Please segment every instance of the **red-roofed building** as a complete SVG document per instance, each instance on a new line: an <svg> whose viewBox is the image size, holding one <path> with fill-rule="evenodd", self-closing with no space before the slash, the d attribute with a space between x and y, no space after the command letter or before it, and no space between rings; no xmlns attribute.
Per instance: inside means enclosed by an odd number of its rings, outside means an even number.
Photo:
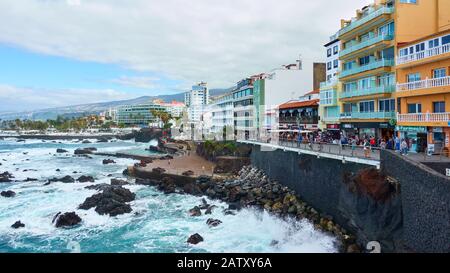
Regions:
<svg viewBox="0 0 450 273"><path fill-rule="evenodd" d="M280 105L279 107L279 129L284 130L318 130L318 123L319 119L318 110L320 100L319 96L320 92L317 90L307 93L298 99L289 101Z"/></svg>

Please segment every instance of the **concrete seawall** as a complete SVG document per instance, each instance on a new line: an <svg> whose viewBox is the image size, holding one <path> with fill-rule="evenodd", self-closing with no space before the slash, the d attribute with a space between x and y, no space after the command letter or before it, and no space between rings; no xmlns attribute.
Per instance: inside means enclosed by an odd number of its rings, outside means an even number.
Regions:
<svg viewBox="0 0 450 273"><path fill-rule="evenodd" d="M251 157L252 164L266 172L268 176L293 189L299 194L301 198L323 213L330 215L334 218L335 222L357 235L358 243L364 246L371 241L380 241L383 252L403 252L407 251L426 252L449 252L450 240L449 202L450 186L448 179L429 169L423 169L388 152L383 152L381 171L374 170L373 166L317 157L288 151L276 150L271 152L261 151L260 146L254 145ZM377 192L370 188L379 184L384 184L382 190ZM375 173L374 177L366 175Z"/></svg>

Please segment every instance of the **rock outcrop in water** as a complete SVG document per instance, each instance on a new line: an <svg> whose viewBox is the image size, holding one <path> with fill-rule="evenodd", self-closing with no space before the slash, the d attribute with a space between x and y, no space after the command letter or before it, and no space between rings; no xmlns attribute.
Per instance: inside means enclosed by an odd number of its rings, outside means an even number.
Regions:
<svg viewBox="0 0 450 273"><path fill-rule="evenodd" d="M117 164L116 163L114 160L110 159L105 159L102 161L103 165L113 164Z"/></svg>
<svg viewBox="0 0 450 273"><path fill-rule="evenodd" d="M2 196L6 198L11 198L15 196L17 194L13 191L9 190L7 191L2 191L0 194Z"/></svg>
<svg viewBox="0 0 450 273"><path fill-rule="evenodd" d="M25 227L25 223L24 225L20 220L18 221L17 221L12 225L10 226L15 229L16 229Z"/></svg>
<svg viewBox="0 0 450 273"><path fill-rule="evenodd" d="M213 219L211 218L207 220L206 224L210 227L216 227L220 225L223 222L217 219Z"/></svg>
<svg viewBox="0 0 450 273"><path fill-rule="evenodd" d="M72 177L68 175L65 176L60 178L52 178L47 181L50 182L57 182L70 183L74 183L75 181L76 180Z"/></svg>
<svg viewBox="0 0 450 273"><path fill-rule="evenodd" d="M91 176L87 176L84 175L80 176L77 180L78 182L83 183L91 182L95 182L95 179Z"/></svg>
<svg viewBox="0 0 450 273"><path fill-rule="evenodd" d="M197 233L193 235L192 235L188 238L187 243L195 245L200 243L200 242L204 241L203 237Z"/></svg>
<svg viewBox="0 0 450 273"><path fill-rule="evenodd" d="M116 186L122 186L130 184L128 182L124 180L118 179L113 178L112 180L111 178L111 185Z"/></svg>
<svg viewBox="0 0 450 273"><path fill-rule="evenodd" d="M111 216L115 216L131 212L132 210L131 206L127 203L135 200L135 194L131 192L131 191L120 186L115 186L106 184L101 187L102 192L87 198L79 207L81 209L88 210L95 207L96 212L101 215L109 214Z"/></svg>
<svg viewBox="0 0 450 273"><path fill-rule="evenodd" d="M60 211L54 218L52 222L53 223L55 223L55 225L57 228L64 227L71 227L76 225L80 223L83 220L74 212L68 212L63 214L62 215Z"/></svg>
<svg viewBox="0 0 450 273"><path fill-rule="evenodd" d="M3 172L5 173L0 174L0 183L11 182L13 181L11 179L15 177L10 173L8 172Z"/></svg>
<svg viewBox="0 0 450 273"><path fill-rule="evenodd" d="M68 153L68 151L67 150L58 148L56 151L56 153Z"/></svg>
<svg viewBox="0 0 450 273"><path fill-rule="evenodd" d="M97 149L93 147L89 147L91 148L79 148L74 151L74 154L77 155L86 155L93 154L93 152L97 151Z"/></svg>

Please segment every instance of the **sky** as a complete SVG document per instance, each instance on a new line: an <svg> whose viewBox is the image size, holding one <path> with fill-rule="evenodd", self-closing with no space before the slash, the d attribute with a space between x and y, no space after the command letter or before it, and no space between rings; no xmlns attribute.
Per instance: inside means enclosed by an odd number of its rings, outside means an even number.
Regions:
<svg viewBox="0 0 450 273"><path fill-rule="evenodd" d="M283 64L293 63L301 53L302 58L317 61L325 61L324 43L340 28L340 19L348 19L355 15L355 10L372 2L372 0L278 0L64 0L0 0L0 112L20 111L133 98L146 95L150 96L186 92L195 82L206 81L210 88L228 88L244 77L271 70Z"/></svg>

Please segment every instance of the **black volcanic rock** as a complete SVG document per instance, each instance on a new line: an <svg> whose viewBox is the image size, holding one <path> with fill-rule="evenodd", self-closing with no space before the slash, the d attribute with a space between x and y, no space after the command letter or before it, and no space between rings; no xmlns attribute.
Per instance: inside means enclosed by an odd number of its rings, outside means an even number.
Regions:
<svg viewBox="0 0 450 273"><path fill-rule="evenodd" d="M69 212L62 214L58 213L54 218L52 222L56 222L55 225L57 228L64 227L71 227L76 225L80 223L82 219L74 212Z"/></svg>
<svg viewBox="0 0 450 273"><path fill-rule="evenodd" d="M24 225L21 221L17 221L12 225L10 226L15 229L16 229L25 227L25 223Z"/></svg>
<svg viewBox="0 0 450 273"><path fill-rule="evenodd" d="M211 218L206 221L208 222L206 222L209 227L216 227L222 223L223 222L217 219L213 219Z"/></svg>
<svg viewBox="0 0 450 273"><path fill-rule="evenodd" d="M58 148L56 151L56 153L68 153L68 151L67 150Z"/></svg>
<svg viewBox="0 0 450 273"><path fill-rule="evenodd" d="M111 164L115 164L116 162L114 160L110 159L104 159L102 163L103 163L103 165Z"/></svg>
<svg viewBox="0 0 450 273"><path fill-rule="evenodd" d="M94 207L96 212L101 215L108 214L111 216L114 216L132 212L131 206L127 203L135 200L135 194L131 192L131 191L120 186L106 185L102 187L102 192L87 198L79 207L81 209L87 210Z"/></svg>
<svg viewBox="0 0 450 273"><path fill-rule="evenodd" d="M203 237L197 233L193 235L192 235L188 238L187 243L195 245L200 243L200 242L204 241Z"/></svg>
<svg viewBox="0 0 450 273"><path fill-rule="evenodd" d="M75 181L76 180L72 177L68 175L66 176L65 176L61 178L52 178L47 181L50 182L57 182L70 183L74 183Z"/></svg>
<svg viewBox="0 0 450 273"><path fill-rule="evenodd" d="M74 154L77 155L86 155L91 154L96 151L97 151L97 149L92 147L88 148L79 148L74 151Z"/></svg>
<svg viewBox="0 0 450 273"><path fill-rule="evenodd" d="M91 176L87 176L83 175L81 176L76 180L81 183L91 182L95 182L95 179Z"/></svg>
<svg viewBox="0 0 450 273"><path fill-rule="evenodd" d="M9 190L7 191L2 191L0 194L2 196L6 198L11 198L15 196L17 194L13 191Z"/></svg>
<svg viewBox="0 0 450 273"><path fill-rule="evenodd" d="M115 186L119 186L128 185L129 183L127 181L113 178L112 180L111 178L111 185Z"/></svg>

